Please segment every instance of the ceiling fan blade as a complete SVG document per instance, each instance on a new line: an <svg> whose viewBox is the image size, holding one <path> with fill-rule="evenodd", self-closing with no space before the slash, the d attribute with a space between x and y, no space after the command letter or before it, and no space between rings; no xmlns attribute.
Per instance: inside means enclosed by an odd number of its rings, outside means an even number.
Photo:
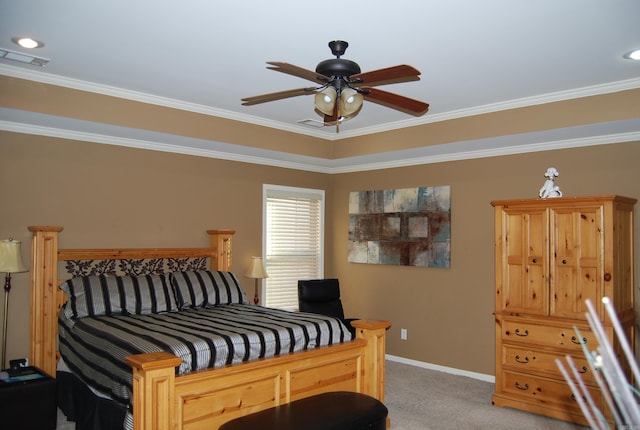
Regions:
<svg viewBox="0 0 640 430"><path fill-rule="evenodd" d="M288 90L272 93L249 97L242 98L242 105L247 106L253 105L261 103L273 101L297 96L315 94L316 88L310 87L312 88L303 88Z"/></svg>
<svg viewBox="0 0 640 430"><path fill-rule="evenodd" d="M331 80L329 77L307 69L287 63L281 62L266 62L273 67L267 67L267 69L277 71L298 77L312 81L317 83L324 84Z"/></svg>
<svg viewBox="0 0 640 430"><path fill-rule="evenodd" d="M338 119L337 110L334 110L334 114L332 115L324 115L324 122L325 126L331 125L335 125L337 123Z"/></svg>
<svg viewBox="0 0 640 430"><path fill-rule="evenodd" d="M362 81L351 85L357 86L361 85L372 86L382 85L396 83L414 81L420 80L419 76L421 72L411 66L404 65L395 66L362 73L350 76L350 80L357 79Z"/></svg>
<svg viewBox="0 0 640 430"><path fill-rule="evenodd" d="M428 112L429 104L413 99L374 88L362 88L368 90L368 93L363 93L365 100L372 102L394 109L416 116L420 116Z"/></svg>

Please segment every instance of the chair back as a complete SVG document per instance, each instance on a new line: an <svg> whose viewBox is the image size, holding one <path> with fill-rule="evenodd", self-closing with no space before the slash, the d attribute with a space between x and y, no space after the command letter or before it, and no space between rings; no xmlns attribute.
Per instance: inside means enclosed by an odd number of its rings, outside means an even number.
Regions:
<svg viewBox="0 0 640 430"><path fill-rule="evenodd" d="M300 311L320 314L338 318L344 321L344 310L340 298L339 279L315 279L311 280L298 280L298 295Z"/></svg>

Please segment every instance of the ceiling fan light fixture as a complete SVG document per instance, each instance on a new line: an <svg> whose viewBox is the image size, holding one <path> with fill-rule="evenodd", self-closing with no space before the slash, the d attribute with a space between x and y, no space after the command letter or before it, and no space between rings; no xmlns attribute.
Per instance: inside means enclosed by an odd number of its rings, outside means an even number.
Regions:
<svg viewBox="0 0 640 430"><path fill-rule="evenodd" d="M364 98L362 94L350 88L346 88L341 92L340 99L341 107L340 111L344 116L349 117L353 115L359 111L362 107Z"/></svg>
<svg viewBox="0 0 640 430"><path fill-rule="evenodd" d="M399 65L362 73L359 65L353 61L342 58L348 45L345 41L335 40L328 43L335 58L322 61L316 66L315 72L292 64L281 62L268 61L268 69L305 79L314 82L317 86L276 92L241 99L244 105L251 105L304 95L314 94L314 111L324 118L324 126L335 125L338 133L340 123L353 118L361 111L365 97L367 102L371 102L416 116L424 115L428 110L429 104L375 88L380 85L420 80L420 71L408 65Z"/></svg>
<svg viewBox="0 0 640 430"><path fill-rule="evenodd" d="M333 115L337 94L335 88L329 86L315 95L314 103L316 109L326 115Z"/></svg>

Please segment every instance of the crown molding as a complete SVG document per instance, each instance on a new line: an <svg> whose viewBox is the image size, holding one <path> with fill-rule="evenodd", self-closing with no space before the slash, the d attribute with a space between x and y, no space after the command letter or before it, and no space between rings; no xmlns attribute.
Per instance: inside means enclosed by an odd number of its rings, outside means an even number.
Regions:
<svg viewBox="0 0 640 430"><path fill-rule="evenodd" d="M319 158L302 156L274 151L250 149L255 153L267 153L260 155L253 155L246 152L246 147L216 142L221 149L216 150L200 148L194 145L189 146L189 142L203 141L198 139L189 139L181 138L182 144L162 142L156 140L138 139L45 126L0 120L0 130L11 132L49 137L118 146L210 158L256 164L322 173L331 173L327 160Z"/></svg>
<svg viewBox="0 0 640 430"><path fill-rule="evenodd" d="M640 88L640 78L626 80L562 91L479 106L404 120L394 122L383 125L342 132L339 134L322 132L318 130L308 129L301 125L296 126L281 122L268 120L254 116L211 107L119 88L22 68L0 64L0 74L17 78L48 84L160 106L233 120L310 136L331 141L372 134L471 116L585 97L599 95Z"/></svg>
<svg viewBox="0 0 640 430"><path fill-rule="evenodd" d="M571 149L592 146L616 144L636 141L640 141L640 131L613 134L543 142L520 144L502 147L488 148L473 150L464 150L456 151L455 147L460 143L447 144L421 148L425 154L416 156L406 157L395 160L370 163L356 163L341 167L332 167L329 173L333 174L358 172L385 169L406 167L447 162L504 156L564 149ZM442 151L443 147L449 147L450 151L439 154L427 154L431 148L436 152Z"/></svg>
<svg viewBox="0 0 640 430"><path fill-rule="evenodd" d="M607 94L640 88L640 78L632 79L562 91L490 104L436 114L431 114L418 118L399 121L375 127L370 127L351 131L341 132L340 139L372 134L386 131L456 119L537 105L563 101L580 98Z"/></svg>
<svg viewBox="0 0 640 430"><path fill-rule="evenodd" d="M90 82L38 71L0 64L0 74L16 78L83 91L149 104L217 117L268 127L299 134L303 134L326 139L326 134L312 129L308 130L299 126L293 126L282 122L272 121L253 116L174 99Z"/></svg>
<svg viewBox="0 0 640 430"><path fill-rule="evenodd" d="M251 148L244 146L193 138L101 125L103 134L71 129L75 122L67 120L67 127L47 126L24 122L0 120L0 130L18 133L36 135L134 148L211 158L328 174L337 174L377 170L446 162L582 147L640 141L640 120L619 121L611 129L606 127L589 130L591 134L572 138L567 136L584 134L587 127L544 133L533 133L436 145L371 155L331 160L276 151ZM46 116L50 123L58 118ZM43 116L35 115L36 119ZM610 129L616 131L607 133Z"/></svg>

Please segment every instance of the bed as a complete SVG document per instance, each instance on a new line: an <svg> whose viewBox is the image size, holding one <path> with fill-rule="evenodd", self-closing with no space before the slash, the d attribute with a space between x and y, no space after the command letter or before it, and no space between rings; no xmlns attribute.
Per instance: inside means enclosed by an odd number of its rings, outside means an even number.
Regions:
<svg viewBox="0 0 640 430"><path fill-rule="evenodd" d="M107 325L112 328L124 322L167 330L168 325L179 328L180 337L198 336L199 331L184 336L187 324L224 334L222 342L231 347L231 352L213 354L195 347L166 347L165 333L147 335L149 346L132 351L126 343L116 352L115 346L97 346L84 340L87 351L75 349L78 360L84 358L91 364L99 362L101 348L110 352L109 359L116 368L107 372L122 383L113 387L103 380L91 389L106 396L109 403L128 403L133 428L137 430L158 429L214 429L234 418L327 391L350 391L368 394L384 402L385 331L390 325L388 321L366 320L355 321L356 339L350 340L350 336L339 323L311 318L306 314L295 315L281 311L283 319L277 319L280 330L271 329L268 339L253 343L251 335L243 334L237 321L256 316L259 321L275 318L264 309L248 303L232 271L232 246L233 230L209 230L210 246L206 248L108 249L58 249L58 238L64 228L56 226L32 226L31 316L30 363L55 376L60 363L83 382L87 382L69 350L75 330L81 327L96 337L107 337L102 330ZM201 307L202 295L193 294L196 273L221 287L215 294L215 302ZM123 291L134 288L138 302L106 295L100 300L83 298L82 294L100 291ZM95 275L96 267L111 275L115 267L132 269L136 275L112 276ZM227 333L228 329L215 325L221 320L229 320L240 340L235 343ZM215 308L218 313L211 322L202 322L204 308ZM290 316L307 320L304 327L285 319ZM151 305L141 306L141 298L153 297ZM139 287L140 283L148 283L151 296ZM188 275L180 291L179 278ZM159 315L166 316L172 321L158 320ZM72 275L58 276L64 271L70 271ZM165 293L169 287L179 294ZM328 331L320 332L319 326L327 327ZM285 340L287 332L293 339ZM60 360L61 350L66 360Z"/></svg>

